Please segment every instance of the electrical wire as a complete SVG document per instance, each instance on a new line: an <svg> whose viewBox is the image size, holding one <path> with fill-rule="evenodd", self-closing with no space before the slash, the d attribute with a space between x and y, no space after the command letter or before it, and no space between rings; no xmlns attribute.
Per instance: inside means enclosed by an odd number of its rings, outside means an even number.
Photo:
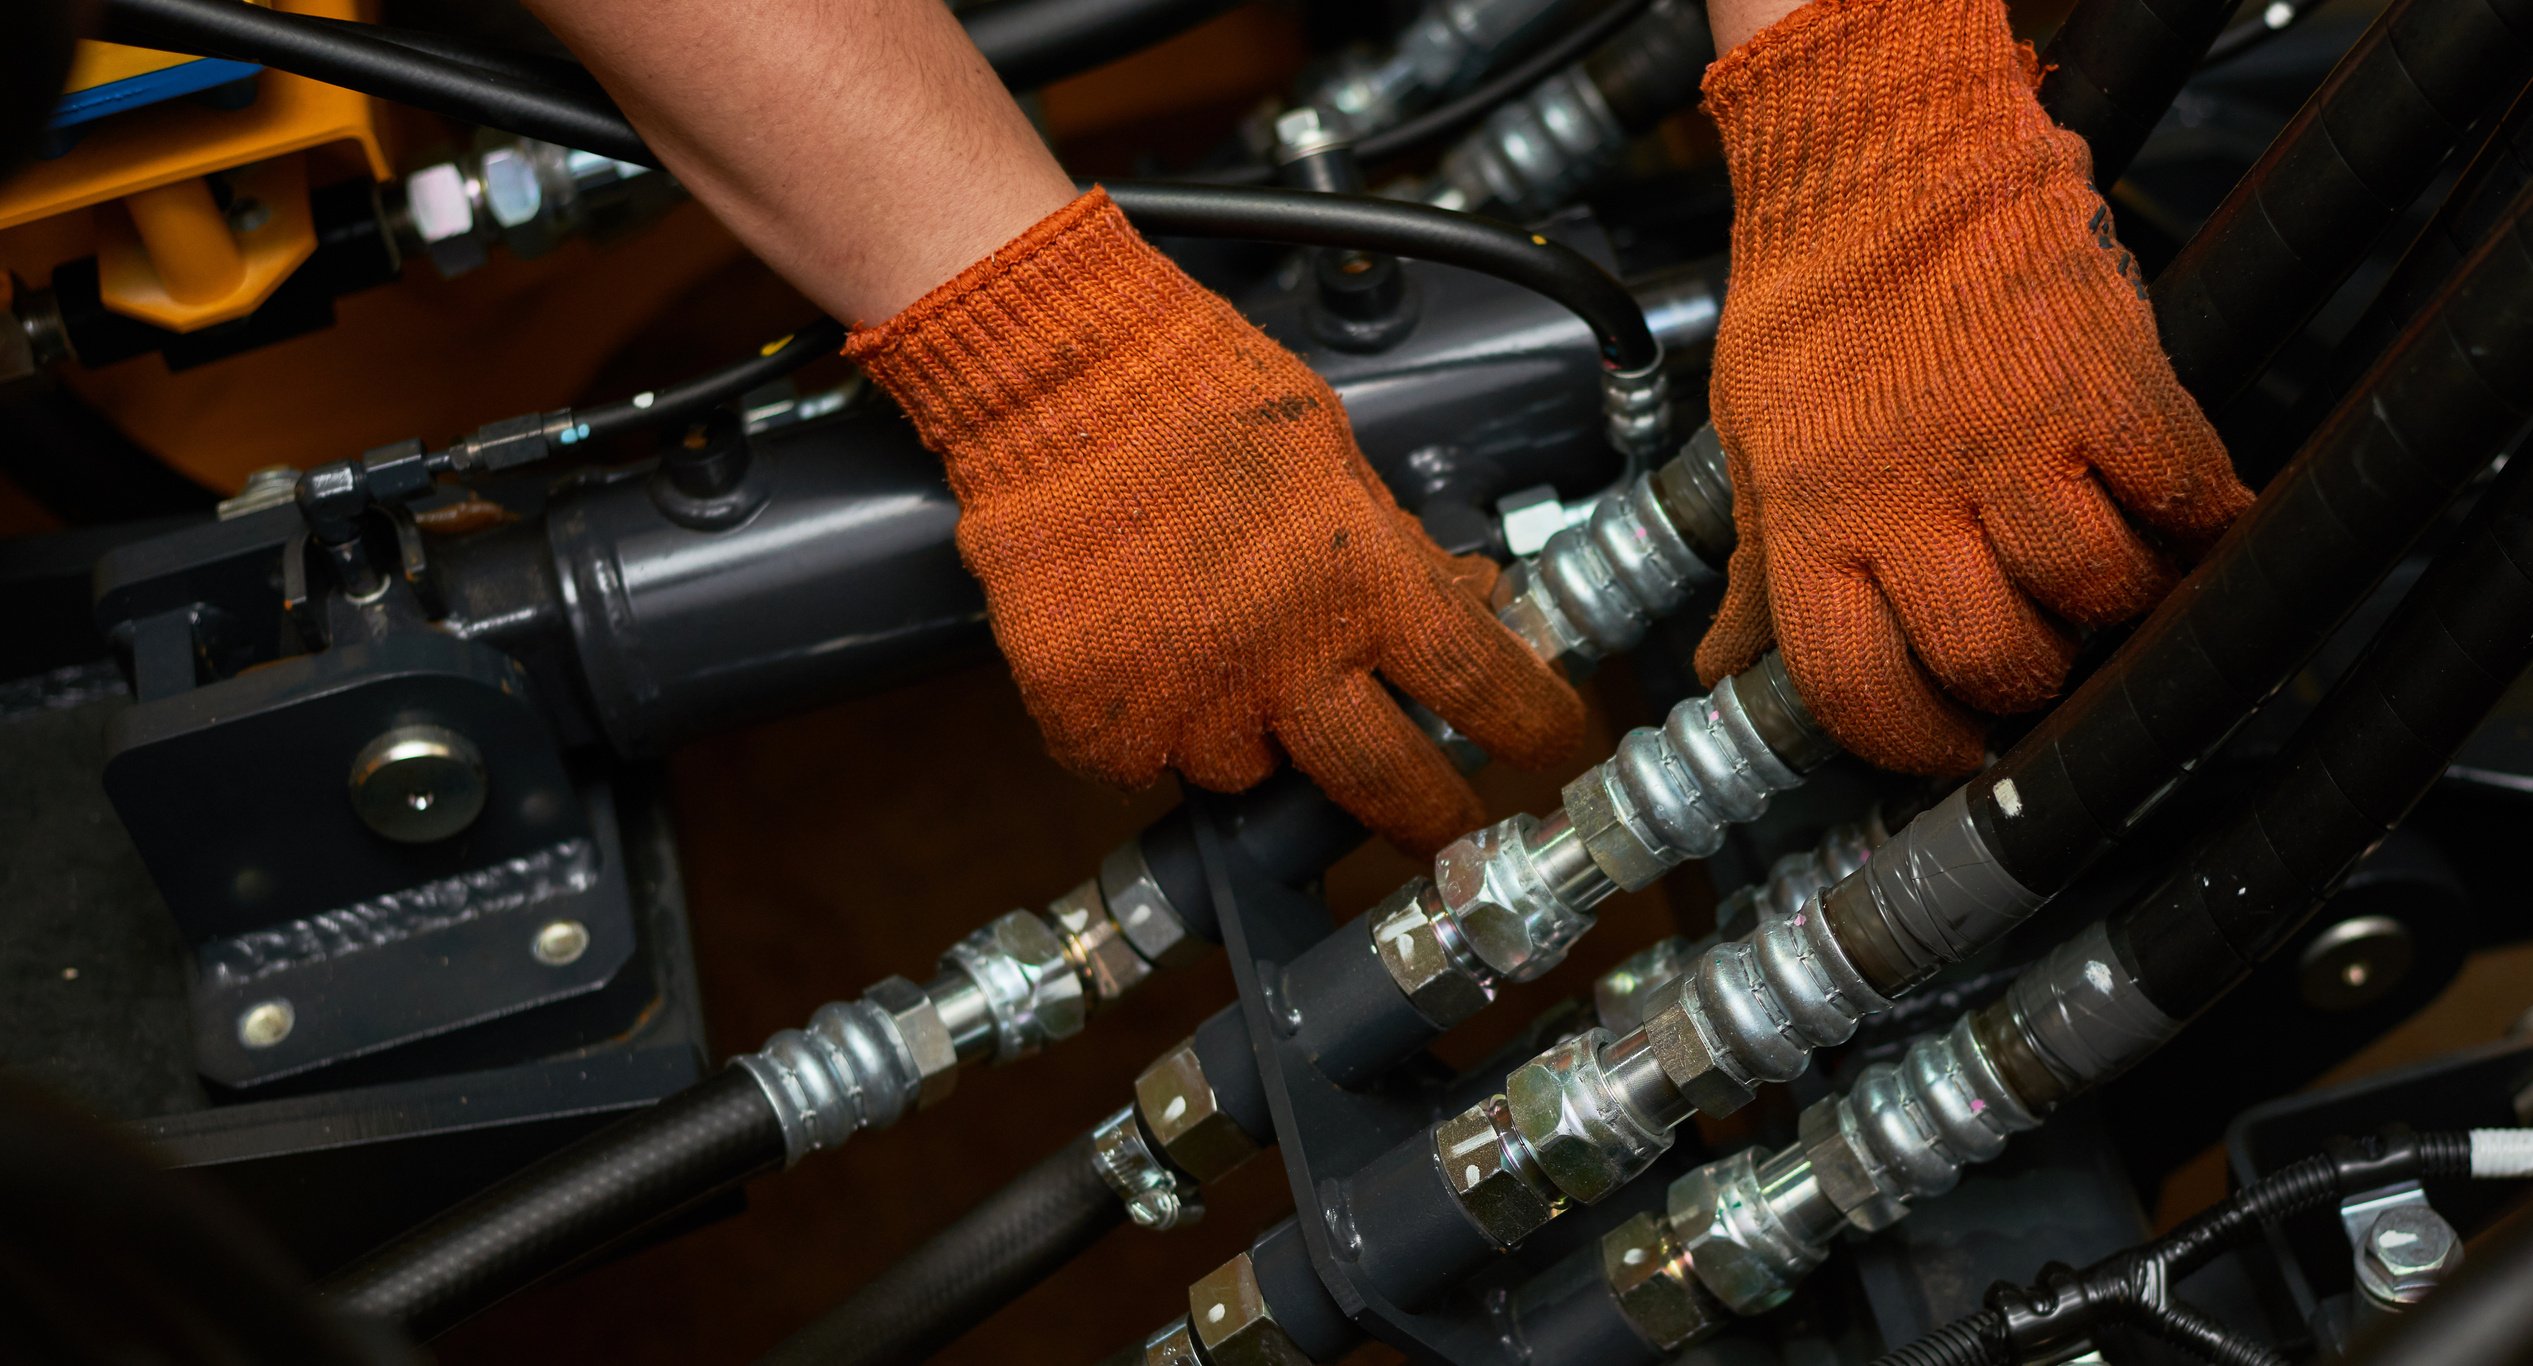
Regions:
<svg viewBox="0 0 2533 1366"><path fill-rule="evenodd" d="M837 320L823 318L745 360L662 389L594 407L574 410L579 440L595 440L633 430L691 419L823 357L837 353L849 330Z"/></svg>

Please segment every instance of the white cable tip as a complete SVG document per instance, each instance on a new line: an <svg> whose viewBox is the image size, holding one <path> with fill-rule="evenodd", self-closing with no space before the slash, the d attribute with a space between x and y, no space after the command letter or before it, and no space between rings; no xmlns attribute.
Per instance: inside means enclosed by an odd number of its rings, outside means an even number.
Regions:
<svg viewBox="0 0 2533 1366"><path fill-rule="evenodd" d="M2505 1128L2501 1129L2474 1129L2469 1132L2471 1176L2475 1178L2516 1178L2533 1176L2533 1128Z"/></svg>

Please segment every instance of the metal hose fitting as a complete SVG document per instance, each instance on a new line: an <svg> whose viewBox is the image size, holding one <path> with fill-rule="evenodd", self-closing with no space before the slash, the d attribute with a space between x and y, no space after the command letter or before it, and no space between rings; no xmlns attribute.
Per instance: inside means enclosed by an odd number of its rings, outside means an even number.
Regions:
<svg viewBox="0 0 2533 1366"><path fill-rule="evenodd" d="M1551 76L1527 94L1499 107L1441 158L1434 182L1423 190L1424 200L1439 207L1528 221L1553 213L1615 163L1629 138L1596 84L1578 63Z"/></svg>
<svg viewBox="0 0 2533 1366"><path fill-rule="evenodd" d="M1676 1234L1702 1284L1737 1313L1756 1314L1774 1307L1826 1256L1830 1242L1846 1227L1877 1231L1901 1219L1913 1203L1951 1190L1966 1166L1998 1157L2011 1135L2036 1127L2040 1120L1992 1065L1965 1016L1945 1032L1919 1037L1899 1060L1869 1066L1845 1093L1817 1102L1802 1114L1797 1143L1761 1160L1746 1151L1703 1167L1673 1185L1669 1202Z"/></svg>
<svg viewBox="0 0 2533 1366"><path fill-rule="evenodd" d="M875 984L860 1001L827 1003L814 1014L807 1029L787 1029L774 1034L760 1051L733 1059L757 1081L781 1120L788 1166L815 1152L838 1147L861 1129L885 1127L950 1093L959 1061L950 1030L927 992L899 976Z"/></svg>
<svg viewBox="0 0 2533 1366"><path fill-rule="evenodd" d="M1545 660L1596 660L1638 645L1652 621L1679 609L1695 589L1722 580L1722 564L1732 545L1731 494L1720 446L1711 427L1701 427L1675 458L1595 502L1587 520L1554 533L1537 557L1517 563L1500 577L1494 598L1499 618Z"/></svg>
<svg viewBox="0 0 2533 1366"><path fill-rule="evenodd" d="M1737 932L1763 915L1787 918L1830 886L1859 869L1888 835L1877 810L1864 820L1833 827L1814 848L1785 855L1773 864L1765 880L1738 888L1718 905L1715 920L1720 932ZM1622 961L1594 984L1595 1014L1603 1027L1622 1034L1640 1027L1649 1014L1659 1010L1682 977L1717 939L1676 936L1660 940Z"/></svg>
<svg viewBox="0 0 2533 1366"><path fill-rule="evenodd" d="M1639 728L1623 738L1614 756L1566 785L1563 806L1595 864L1622 890L1640 890L1680 863L1714 853L1729 826L1758 817L1771 795L1797 786L1806 774L1836 752L1801 704L1778 656L1772 653L1752 668L1720 682L1710 695L1690 697L1674 707L1662 728Z"/></svg>
<svg viewBox="0 0 2533 1366"><path fill-rule="evenodd" d="M1341 55L1326 75L1305 91L1300 103L1320 106L1342 136L1357 138L1396 122L1413 108L1477 79L1499 54L1560 5L1561 0L1431 0L1400 34L1388 55L1377 58L1355 50Z"/></svg>

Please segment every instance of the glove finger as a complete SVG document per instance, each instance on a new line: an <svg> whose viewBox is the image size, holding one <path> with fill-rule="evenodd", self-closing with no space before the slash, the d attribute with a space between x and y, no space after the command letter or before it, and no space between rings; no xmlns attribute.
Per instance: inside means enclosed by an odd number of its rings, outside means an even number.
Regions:
<svg viewBox="0 0 2533 1366"><path fill-rule="evenodd" d="M1483 601L1440 569L1429 565L1422 581L1406 585L1407 599L1394 603L1378 662L1382 674L1497 758L1527 768L1546 767L1564 758L1581 738L1585 712L1579 697L1552 666L1536 658L1516 634L1498 622Z"/></svg>
<svg viewBox="0 0 2533 1366"><path fill-rule="evenodd" d="M1368 673L1347 673L1278 721L1273 728L1296 766L1336 802L1408 854L1427 857L1454 838L1484 823L1484 809L1475 793L1434 742L1416 729L1388 694Z"/></svg>
<svg viewBox="0 0 2533 1366"><path fill-rule="evenodd" d="M2146 611L2170 589L2175 573L2123 517L2089 471L2079 468L2063 479L2012 481L1993 507L1983 512L1982 523L2007 574L2036 600L2059 616L2083 625L2098 626L2127 620Z"/></svg>
<svg viewBox="0 0 2533 1366"><path fill-rule="evenodd" d="M2144 414L2116 425L2089 454L2116 502L2141 523L2172 538L2196 555L2212 543L2252 501L2252 493L2238 478L2219 438L2196 405L2167 373L2150 380ZM2171 391L2158 400L2153 391L2165 388Z"/></svg>
<svg viewBox="0 0 2533 1366"><path fill-rule="evenodd" d="M1912 647L1926 668L1954 697L1989 714L2008 714L2036 708L2058 693L2073 659L2074 640L2008 579L1988 538L1975 522L1949 517L1916 527L1907 542L1878 550L1873 570ZM1782 633L1788 625L1781 595L1777 620Z"/></svg>
<svg viewBox="0 0 2533 1366"><path fill-rule="evenodd" d="M1984 727L1975 716L1937 690L1912 657L1897 616L1881 591L1859 570L1828 569L1805 572L1788 569L1780 573L1795 611L1778 613L1777 628L1786 665L1799 694L1831 737L1852 753L1880 767L1915 774L1950 776L1975 771L1984 754Z"/></svg>
<svg viewBox="0 0 2533 1366"><path fill-rule="evenodd" d="M1751 665L1777 643L1771 614L1764 550L1751 528L1743 528L1729 561L1726 588L1712 624L1698 645L1694 662L1701 681L1708 686Z"/></svg>
<svg viewBox="0 0 2533 1366"><path fill-rule="evenodd" d="M1226 793L1241 792L1260 783L1273 773L1280 761L1257 718L1243 708L1230 715L1221 710L1195 716L1188 725L1175 767L1192 783L1212 791Z"/></svg>

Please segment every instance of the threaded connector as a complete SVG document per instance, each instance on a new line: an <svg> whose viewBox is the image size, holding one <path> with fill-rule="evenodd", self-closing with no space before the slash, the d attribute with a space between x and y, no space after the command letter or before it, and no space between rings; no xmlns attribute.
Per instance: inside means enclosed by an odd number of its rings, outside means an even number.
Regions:
<svg viewBox="0 0 2533 1366"><path fill-rule="evenodd" d="M1518 563L1500 577L1494 596L1498 617L1545 660L1595 660L1635 647L1654 620L1681 608L1695 589L1722 579L1721 564L1732 543L1730 488L1712 428L1702 428L1677 457L1596 503L1586 521L1554 534L1537 557Z"/></svg>

